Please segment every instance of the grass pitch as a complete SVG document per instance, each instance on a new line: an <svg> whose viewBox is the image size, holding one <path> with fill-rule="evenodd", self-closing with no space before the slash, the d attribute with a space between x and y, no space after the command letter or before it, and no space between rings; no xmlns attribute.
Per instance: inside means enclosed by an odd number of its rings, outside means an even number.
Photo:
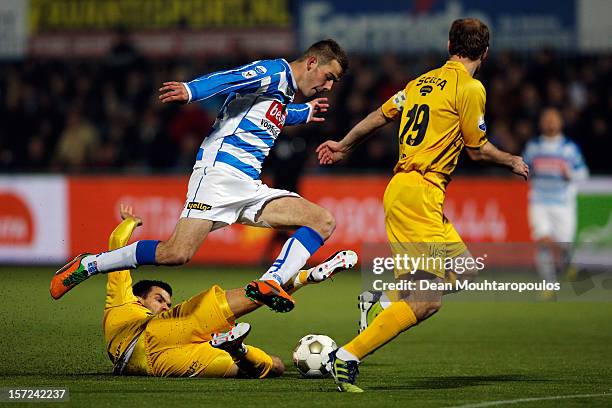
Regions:
<svg viewBox="0 0 612 408"><path fill-rule="evenodd" d="M243 318L254 326L248 342L282 357L288 368L283 378L267 380L169 379L138 377L114 377L105 350L101 326L105 278L97 277L89 280L58 301L53 301L47 292L52 268L0 267L2 286L0 330L0 387L68 387L70 392L70 405L121 407L154 404L166 407L181 406L303 406L400 407L513 406L555 407L564 406L612 406L612 306L606 302L539 303L535 302L466 302L459 296L446 298L444 306L436 316L407 332L362 363L359 384L367 392L356 395L336 393L332 380L303 380L292 366L291 353L298 339L307 333L324 333L342 344L356 334L358 313L355 301L361 285L358 272L339 275L334 281L308 287L296 294L297 306L291 313L281 316L263 308ZM256 270L144 268L134 274L135 281L145 277L167 280L175 288L175 304L216 282L227 289L240 286L262 273Z"/></svg>

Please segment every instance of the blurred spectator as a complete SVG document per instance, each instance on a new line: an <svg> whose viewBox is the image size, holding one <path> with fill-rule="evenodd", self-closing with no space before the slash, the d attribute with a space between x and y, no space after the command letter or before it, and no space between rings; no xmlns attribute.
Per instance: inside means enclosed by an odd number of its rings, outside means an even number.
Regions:
<svg viewBox="0 0 612 408"><path fill-rule="evenodd" d="M259 57L242 51L233 58L213 59L199 62L143 58L133 44L127 32L119 31L115 44L106 60L29 60L0 63L0 166L5 171L90 171L183 172L191 166L202 138L207 134L222 100L214 99L187 106L161 106L157 99L157 90L164 80L188 80L199 75L217 70L221 66L237 66ZM529 54L516 55L506 52L494 55L485 63L479 77L487 90L487 123L491 140L510 152L520 152L537 127L537 120L543 106L555 106L562 111L566 123L565 132L579 144L593 173L612 173L612 167L607 156L612 108L612 57L608 55L592 56L558 55L546 49ZM291 165L291 171L327 172L313 161L315 147L322 140L340 138L358 121L403 87L419 72L442 64L446 56L429 54L399 56L388 54L382 57L352 56L351 70L329 96L331 107L325 123L307 127L294 144L289 134L283 134L277 147L279 157L284 157L288 148L299 148L299 165L292 159L269 164L271 170L278 171ZM345 171L390 172L395 163L397 148L395 128L390 126L362 146L342 165ZM493 172L465 161L459 171ZM95 158L91 153L96 146Z"/></svg>
<svg viewBox="0 0 612 408"><path fill-rule="evenodd" d="M179 148L179 155L177 159L177 164L179 167L188 168L192 167L199 147L203 139L210 131L213 121L205 111L197 104L188 104L181 109L173 116L169 125L169 131L171 139Z"/></svg>
<svg viewBox="0 0 612 408"><path fill-rule="evenodd" d="M89 164L93 162L95 150L99 142L99 137L98 132L91 123L82 117L78 109L75 108L69 113L64 130L60 136L53 164L62 170L73 171L79 171Z"/></svg>

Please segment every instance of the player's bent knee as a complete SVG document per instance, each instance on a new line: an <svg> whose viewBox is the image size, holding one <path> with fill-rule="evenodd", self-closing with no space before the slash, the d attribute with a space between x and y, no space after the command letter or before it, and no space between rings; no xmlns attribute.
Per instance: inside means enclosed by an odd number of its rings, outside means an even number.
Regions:
<svg viewBox="0 0 612 408"><path fill-rule="evenodd" d="M283 362L279 357L275 356L271 356L273 364L271 368L266 377L267 378L272 377L276 377L280 376L284 373L285 369L285 366Z"/></svg>

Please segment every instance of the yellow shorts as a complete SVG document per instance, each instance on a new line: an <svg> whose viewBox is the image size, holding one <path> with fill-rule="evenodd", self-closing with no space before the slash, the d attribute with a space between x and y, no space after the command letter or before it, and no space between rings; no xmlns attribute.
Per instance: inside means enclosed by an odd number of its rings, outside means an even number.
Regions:
<svg viewBox="0 0 612 408"><path fill-rule="evenodd" d="M466 246L453 226L443 213L445 194L441 189L425 179L420 173L413 171L408 173L396 173L388 184L384 195L383 202L387 235L394 255L407 256L414 262L420 262L416 265L418 270L425 271L441 278L445 278L445 260L461 254L467 250ZM408 272L396 268L396 277Z"/></svg>
<svg viewBox="0 0 612 408"><path fill-rule="evenodd" d="M226 375L234 363L230 355L223 351L212 347L208 342L214 332L229 330L234 323L234 317L227 303L224 290L215 285L211 288L151 319L139 340L127 368L128 374L136 374L166 377L222 377ZM146 367L146 372L138 373Z"/></svg>

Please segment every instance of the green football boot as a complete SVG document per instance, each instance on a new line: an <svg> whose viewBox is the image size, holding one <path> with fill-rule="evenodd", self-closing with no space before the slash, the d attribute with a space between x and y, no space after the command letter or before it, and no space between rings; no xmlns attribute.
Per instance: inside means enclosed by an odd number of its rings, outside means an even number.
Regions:
<svg viewBox="0 0 612 408"><path fill-rule="evenodd" d="M374 319L384 310L380 302L381 293L377 292L372 292L366 291L358 296L358 307L360 311L360 316L358 334L365 330Z"/></svg>
<svg viewBox="0 0 612 408"><path fill-rule="evenodd" d="M359 362L354 360L343 361L336 356L338 349L337 349L328 354L328 358L327 367L331 373L336 384L338 392L360 393L365 392L361 388L355 385L356 379L359 372L358 368Z"/></svg>

